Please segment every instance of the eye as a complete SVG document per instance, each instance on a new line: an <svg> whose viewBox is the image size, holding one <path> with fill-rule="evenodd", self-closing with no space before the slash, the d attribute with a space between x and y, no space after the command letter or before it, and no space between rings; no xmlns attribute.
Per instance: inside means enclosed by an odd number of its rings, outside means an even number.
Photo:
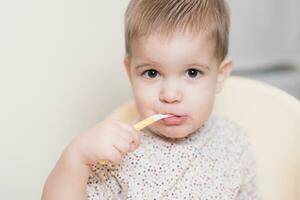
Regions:
<svg viewBox="0 0 300 200"><path fill-rule="evenodd" d="M195 78L198 76L196 75L201 75L204 73L200 71L199 70L191 68L192 69L188 69L186 72L186 75L190 78Z"/></svg>
<svg viewBox="0 0 300 200"><path fill-rule="evenodd" d="M152 69L148 70L147 70L142 73L143 76L146 76L146 78L157 78L155 77L159 76L159 74L156 70Z"/></svg>

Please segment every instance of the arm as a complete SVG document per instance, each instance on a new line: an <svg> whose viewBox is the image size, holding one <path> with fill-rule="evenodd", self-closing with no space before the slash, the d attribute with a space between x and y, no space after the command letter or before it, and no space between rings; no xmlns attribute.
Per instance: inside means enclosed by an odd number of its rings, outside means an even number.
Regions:
<svg viewBox="0 0 300 200"><path fill-rule="evenodd" d="M56 165L50 174L45 184L44 189L42 196L42 200L53 200L51 199L60 200L64 200L68 199L77 200L82 200L86 199L86 186L90 171L89 167L87 165L83 165L74 155L68 155L72 152L67 148L60 158Z"/></svg>
<svg viewBox="0 0 300 200"><path fill-rule="evenodd" d="M87 189L89 177L91 173L90 166L96 163L100 160L106 160L116 164L120 162L124 154L134 151L138 146L140 142L138 132L132 127L126 124L116 121L106 120L96 125L96 126L81 134L69 144L61 156L56 165L50 174L45 184L42 196L42 200L64 200L68 199L77 200L83 200L87 198Z"/></svg>

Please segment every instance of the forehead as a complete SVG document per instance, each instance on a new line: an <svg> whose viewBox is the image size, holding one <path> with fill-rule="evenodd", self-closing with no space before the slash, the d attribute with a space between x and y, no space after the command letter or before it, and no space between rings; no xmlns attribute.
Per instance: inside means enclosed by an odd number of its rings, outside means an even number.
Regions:
<svg viewBox="0 0 300 200"><path fill-rule="evenodd" d="M167 37L156 33L151 34L147 36L141 36L132 41L131 48L131 57L132 61L137 62L142 62L149 61L157 62L161 64L170 64L174 63L179 64L199 61L204 62L208 65L214 60L214 52L215 44L213 39L209 35L204 33L196 36L188 33L175 32L171 35Z"/></svg>

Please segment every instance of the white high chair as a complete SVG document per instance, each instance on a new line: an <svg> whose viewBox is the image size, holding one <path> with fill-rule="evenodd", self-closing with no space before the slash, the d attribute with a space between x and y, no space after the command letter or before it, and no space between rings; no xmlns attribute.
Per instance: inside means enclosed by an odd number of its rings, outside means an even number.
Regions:
<svg viewBox="0 0 300 200"><path fill-rule="evenodd" d="M300 200L300 102L296 99L288 94L276 88L261 82L249 79L238 77L230 77L226 83L221 94L217 95L214 112L232 120L244 127L248 132L251 141L253 154L256 161L257 184L262 198L262 200ZM134 102L128 102L118 108L108 117L120 120L129 123L138 115L135 107Z"/></svg>

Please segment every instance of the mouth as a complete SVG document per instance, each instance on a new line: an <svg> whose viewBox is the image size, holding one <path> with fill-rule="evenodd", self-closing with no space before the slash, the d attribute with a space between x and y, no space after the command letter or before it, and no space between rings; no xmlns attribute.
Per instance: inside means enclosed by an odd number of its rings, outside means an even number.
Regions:
<svg viewBox="0 0 300 200"><path fill-rule="evenodd" d="M186 121L187 117L186 115L180 115L172 113L162 113L170 116L170 117L165 118L160 121L165 125L171 126L172 125L180 125L184 123Z"/></svg>

